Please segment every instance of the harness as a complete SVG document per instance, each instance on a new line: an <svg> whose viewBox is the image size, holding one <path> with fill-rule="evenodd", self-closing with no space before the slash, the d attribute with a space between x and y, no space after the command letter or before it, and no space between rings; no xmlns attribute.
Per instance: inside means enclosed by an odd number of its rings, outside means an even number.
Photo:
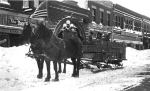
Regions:
<svg viewBox="0 0 150 91"><path fill-rule="evenodd" d="M57 36L52 33L51 37L49 37L45 39L38 39L40 38L36 37L36 41L37 39L36 43L38 43L35 45L35 49L34 46L32 49L31 47L30 45L29 52L26 54L29 56L37 57L40 56L44 56L49 59L52 59L48 57L45 53L39 54L31 54L31 51L34 51L32 50L34 48L34 50L38 50L40 49L36 48L37 45L39 43L42 49L42 51L48 48L54 47L59 50L68 55L72 56L70 53L66 52L65 47L66 49L66 44L64 40L56 37ZM61 41L63 46L64 47L60 47L60 45L58 45ZM34 31L31 32L35 35L36 35L34 32ZM74 57L78 56L76 54L75 53Z"/></svg>

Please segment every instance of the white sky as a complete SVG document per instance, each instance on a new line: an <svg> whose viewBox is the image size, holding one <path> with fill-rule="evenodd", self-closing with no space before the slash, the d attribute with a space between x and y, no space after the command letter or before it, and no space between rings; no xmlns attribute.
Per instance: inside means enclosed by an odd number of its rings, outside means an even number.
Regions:
<svg viewBox="0 0 150 91"><path fill-rule="evenodd" d="M109 0L112 1L114 3L120 4L121 5L131 10L141 14L144 15L148 16L149 18L150 16L150 0Z"/></svg>
<svg viewBox="0 0 150 91"><path fill-rule="evenodd" d="M149 18L150 16L150 0L109 0L112 1L114 3L120 4L121 5L131 10L141 14L144 15L148 16ZM86 0L73 0L79 2L80 5L84 5L84 1ZM62 1L64 0L60 0L58 1Z"/></svg>

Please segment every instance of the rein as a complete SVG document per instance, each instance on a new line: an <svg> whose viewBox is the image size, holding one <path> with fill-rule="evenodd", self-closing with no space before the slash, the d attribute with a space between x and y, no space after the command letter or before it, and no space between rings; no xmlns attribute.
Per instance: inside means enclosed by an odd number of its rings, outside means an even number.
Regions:
<svg viewBox="0 0 150 91"><path fill-rule="evenodd" d="M62 51L67 54L70 54L64 50L57 45L58 43L59 45L59 42L55 42L54 39L55 36L57 38L56 35L52 34L52 36L50 40L50 43L56 48ZM64 39L60 39L62 41L63 41L64 47L63 47L65 50L66 46L66 45L64 41L63 40ZM56 39L56 41L57 40L59 39Z"/></svg>

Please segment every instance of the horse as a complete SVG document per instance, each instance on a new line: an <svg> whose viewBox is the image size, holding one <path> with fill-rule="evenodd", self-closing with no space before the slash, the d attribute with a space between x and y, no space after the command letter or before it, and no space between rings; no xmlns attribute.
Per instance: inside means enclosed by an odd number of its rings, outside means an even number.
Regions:
<svg viewBox="0 0 150 91"><path fill-rule="evenodd" d="M72 77L79 77L79 69L82 51L82 42L78 36L74 36L64 39L59 38L55 35L51 29L49 29L41 23L38 23L36 28L34 28L34 33L37 37L37 44L38 42L40 46L41 46L44 53L43 54L44 57L51 60L52 61L53 61L54 68L55 74L55 79L54 77L53 81L59 81L59 75L57 69L57 63L60 62L65 59L70 58L71 58L71 59L73 63L74 68L73 69ZM45 60L48 61L50 60Z"/></svg>
<svg viewBox="0 0 150 91"><path fill-rule="evenodd" d="M22 44L24 44L28 43L26 44L31 43L31 45L29 49L29 52L32 51L34 55L35 54L42 54L42 48L40 48L40 46L35 45L37 46L33 45L34 43L33 39L34 40L33 38L35 38L33 37L32 38L31 40L31 35L32 36L34 36L33 32L32 31L33 28L30 26L30 23L26 24L28 25L24 24L23 29L23 31L20 36L20 41L21 41L25 42ZM44 57L42 56L39 56L35 57L35 59L37 63L38 69L38 73L37 78L41 79L43 76L43 71ZM49 69L50 65L50 62L48 61L44 61L46 62L47 70L47 78L46 76L45 81L49 81L50 77L50 72L49 71L50 67Z"/></svg>
<svg viewBox="0 0 150 91"><path fill-rule="evenodd" d="M70 37L68 36L64 36L64 31L68 31L64 29L64 30L59 32L58 34L58 38L64 39ZM82 42L83 40L83 38L80 34L78 28L75 28L77 35L80 39ZM64 59L64 66L63 73L66 73L66 63L67 59ZM57 72L61 73L62 72L61 67L61 63L59 61L59 71ZM74 35L73 34L73 36L74 36ZM80 62L80 64L81 64L81 63Z"/></svg>

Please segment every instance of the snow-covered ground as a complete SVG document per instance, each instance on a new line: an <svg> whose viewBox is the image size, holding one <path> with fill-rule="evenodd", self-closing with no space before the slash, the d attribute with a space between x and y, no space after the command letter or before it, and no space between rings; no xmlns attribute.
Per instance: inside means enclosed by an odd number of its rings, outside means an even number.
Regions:
<svg viewBox="0 0 150 91"><path fill-rule="evenodd" d="M65 74L61 73L59 77L61 81L57 82L53 82L53 81L48 82L44 82L44 80L46 76L46 66L44 63L44 70L43 68L44 77L41 79L37 79L36 76L38 72L36 61L33 59L25 56L25 53L27 53L29 49L29 45L23 45L23 46L8 48L4 48L0 47L0 91L39 91L43 90L44 91L52 90L59 91L57 90L66 91L100 91L98 90L105 91L119 91L129 86L135 86L140 84L140 83L144 77L137 77L134 75L144 69L145 65L150 63L149 60L150 54L150 50L143 50L139 51L132 48L127 47L126 50L126 54L127 60L123 62L124 66L124 68L122 69L112 70L102 71L104 72L93 73L88 69L81 69L80 72L80 77L78 78L73 78L71 77L72 71L73 70L72 65L67 65L67 73ZM52 62L51 64L51 73L53 79L54 77L54 72Z"/></svg>

